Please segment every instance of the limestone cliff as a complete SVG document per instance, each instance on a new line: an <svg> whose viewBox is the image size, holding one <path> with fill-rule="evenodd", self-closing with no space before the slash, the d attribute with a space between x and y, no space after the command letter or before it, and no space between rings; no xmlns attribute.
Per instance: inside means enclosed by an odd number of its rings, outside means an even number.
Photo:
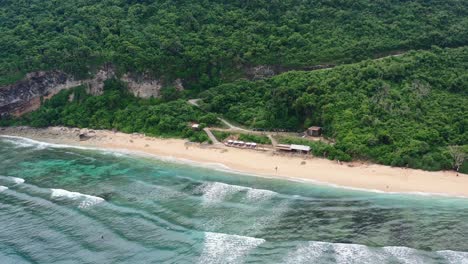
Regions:
<svg viewBox="0 0 468 264"><path fill-rule="evenodd" d="M0 87L0 116L9 114L17 116L36 109L40 106L41 101L41 97L46 98L50 97L57 93L61 90L70 88L79 85L79 82L77 82L62 72L58 71L45 72L41 71L28 74L26 78L14 84Z"/></svg>
<svg viewBox="0 0 468 264"><path fill-rule="evenodd" d="M86 86L86 90L89 94L96 95L102 94L104 90L104 82L109 79L117 77L112 66L105 66L95 74L93 78L82 80L76 80L71 76L59 71L51 71L47 72L41 71L28 74L24 79L14 84L0 87L0 117L8 115L20 116L25 113L39 109L41 102L41 98L46 99L51 97L64 89L69 89L81 85ZM165 85L163 81L159 79L153 79L146 76L140 76L138 77L127 74L120 78L120 79L127 84L129 91L138 97L144 98L159 97L160 91ZM171 85L175 86L179 90L183 90L182 80L176 79Z"/></svg>

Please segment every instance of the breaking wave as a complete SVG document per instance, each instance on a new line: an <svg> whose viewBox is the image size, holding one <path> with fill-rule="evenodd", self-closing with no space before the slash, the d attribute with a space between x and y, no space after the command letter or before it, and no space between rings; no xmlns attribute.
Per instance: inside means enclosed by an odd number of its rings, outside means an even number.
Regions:
<svg viewBox="0 0 468 264"><path fill-rule="evenodd" d="M14 183L17 184L21 184L25 182L25 180L21 178L15 177L10 177L11 181L12 179Z"/></svg>
<svg viewBox="0 0 468 264"><path fill-rule="evenodd" d="M438 254L444 258L447 262L447 263L460 264L468 264L468 252L460 252L448 250L444 250L442 251L438 251Z"/></svg>
<svg viewBox="0 0 468 264"><path fill-rule="evenodd" d="M0 135L0 137L4 142L8 142L13 144L19 147L33 147L38 150L50 148L61 149L69 149L90 150L99 151L104 154L108 154L119 157L127 155L122 151L118 150L114 150L108 151L101 148L87 147L72 145L49 143L35 140L28 138L16 136Z"/></svg>
<svg viewBox="0 0 468 264"><path fill-rule="evenodd" d="M197 191L202 193L203 200L205 205L208 205L221 202L230 199L234 195L241 192L245 192L245 199L252 201L261 201L268 200L278 193L272 191L241 186L233 185L217 182L210 182L201 185L197 189Z"/></svg>
<svg viewBox="0 0 468 264"><path fill-rule="evenodd" d="M253 201L260 201L267 200L276 195L277 193L273 191L268 190L258 189L248 188L248 190L246 196L247 199Z"/></svg>
<svg viewBox="0 0 468 264"><path fill-rule="evenodd" d="M403 247L389 247L375 248L362 245L311 241L304 245L300 245L297 249L288 255L285 262L290 264L313 263L340 263L353 264L391 263L414 264L434 263L459 264L468 264L468 252L447 251L449 250L432 252ZM440 262L441 258L445 261Z"/></svg>
<svg viewBox="0 0 468 264"><path fill-rule="evenodd" d="M73 200L80 200L79 206L77 207L82 209L90 207L105 201L103 198L98 197L79 193L80 192L71 192L66 190L60 189L51 189L51 198L67 198Z"/></svg>
<svg viewBox="0 0 468 264"><path fill-rule="evenodd" d="M25 182L25 180L21 178L15 177L4 176L0 176L0 180L3 180L9 183L11 182L15 184L21 184Z"/></svg>
<svg viewBox="0 0 468 264"><path fill-rule="evenodd" d="M0 192L4 191L8 189L8 187L2 186L0 186Z"/></svg>
<svg viewBox="0 0 468 264"><path fill-rule="evenodd" d="M4 138L3 141L14 145L19 148L27 148L36 147L41 149L45 148L42 145L33 143L34 142L29 142L25 140L14 140L13 138L17 139L16 138L16 137L2 135L1 137ZM11 138L13 139L8 139Z"/></svg>
<svg viewBox="0 0 468 264"><path fill-rule="evenodd" d="M206 232L203 251L200 257L199 262L204 264L211 263L237 263L242 262L243 258L253 249L265 242L265 240L257 238L234 235L230 235L226 234Z"/></svg>

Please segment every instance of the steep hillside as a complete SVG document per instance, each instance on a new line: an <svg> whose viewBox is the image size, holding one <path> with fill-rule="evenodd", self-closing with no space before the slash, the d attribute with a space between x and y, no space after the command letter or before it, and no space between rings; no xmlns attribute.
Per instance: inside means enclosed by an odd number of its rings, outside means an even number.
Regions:
<svg viewBox="0 0 468 264"><path fill-rule="evenodd" d="M456 0L438 1L410 1L336 0L230 1L208 0L201 1L177 0L154 1L150 0L2 0L0 6L0 84L10 83L22 78L26 73L41 70L62 70L76 78L86 78L105 62L111 62L118 66L120 73L145 73L157 78L163 77L171 80L182 78L194 89L217 85L222 79L232 79L243 76L245 69L255 65L308 66L326 63L351 62L402 50L428 48L432 45L445 46L460 46L468 44L468 6L465 1Z"/></svg>
<svg viewBox="0 0 468 264"><path fill-rule="evenodd" d="M243 81L222 85L204 92L202 97L207 110L223 114L228 118L251 127L264 128L282 128L300 131L311 125L323 126L325 135L336 140L336 147L356 158L369 159L385 164L428 169L439 169L452 167L447 147L453 145L463 145L468 153L468 48L446 49L435 49L430 51L412 52L403 56L387 58L382 60L366 61L356 64L337 67L333 69L310 72L291 72L266 80L254 82Z"/></svg>

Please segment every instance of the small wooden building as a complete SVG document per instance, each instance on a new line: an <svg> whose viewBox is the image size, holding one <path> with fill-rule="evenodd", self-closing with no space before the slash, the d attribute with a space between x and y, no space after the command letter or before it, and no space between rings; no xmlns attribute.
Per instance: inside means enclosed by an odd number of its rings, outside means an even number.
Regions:
<svg viewBox="0 0 468 264"><path fill-rule="evenodd" d="M291 146L291 150L295 152L297 152L307 154L309 153L311 148L309 147L311 146L299 145L292 144Z"/></svg>
<svg viewBox="0 0 468 264"><path fill-rule="evenodd" d="M294 152L298 153L302 153L306 154L310 153L310 146L300 145L290 144L292 145L283 144L279 144L276 146L276 150L281 151Z"/></svg>
<svg viewBox="0 0 468 264"><path fill-rule="evenodd" d="M192 130L198 131L199 129L200 131L200 124L195 123L191 125Z"/></svg>
<svg viewBox="0 0 468 264"><path fill-rule="evenodd" d="M310 136L317 137L321 136L322 132L322 128L317 126L312 126L307 129L307 135Z"/></svg>
<svg viewBox="0 0 468 264"><path fill-rule="evenodd" d="M279 144L276 146L276 150L281 151L291 151L291 145L283 144Z"/></svg>

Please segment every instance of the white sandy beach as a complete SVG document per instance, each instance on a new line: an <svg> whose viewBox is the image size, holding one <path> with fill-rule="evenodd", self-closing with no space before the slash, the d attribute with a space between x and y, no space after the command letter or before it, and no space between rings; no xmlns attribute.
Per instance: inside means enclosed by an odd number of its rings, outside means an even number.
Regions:
<svg viewBox="0 0 468 264"><path fill-rule="evenodd" d="M356 162L338 164L337 162L319 158L294 156L275 155L271 152L263 152L225 147L214 147L197 144L188 144L182 139L162 139L102 130L95 130L96 136L86 141L78 141L79 129L53 127L45 129L19 128L4 128L0 131L0 135L7 135L25 137L43 142L117 150L126 150L193 161L201 163L218 163L223 164L232 170L256 175L318 182L346 187L391 192L403 192L408 193L417 192L455 196L468 196L468 175L461 173L458 177L454 171L446 171L432 172Z"/></svg>

